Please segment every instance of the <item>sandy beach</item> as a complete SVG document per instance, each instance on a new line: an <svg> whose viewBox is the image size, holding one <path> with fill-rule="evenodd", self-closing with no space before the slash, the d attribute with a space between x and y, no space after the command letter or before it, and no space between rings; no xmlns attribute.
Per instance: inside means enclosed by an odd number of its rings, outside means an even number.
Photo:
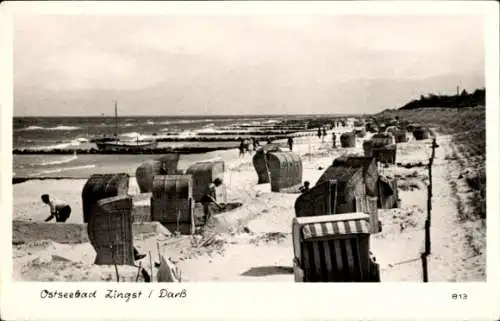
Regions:
<svg viewBox="0 0 500 321"><path fill-rule="evenodd" d="M228 230L216 234L209 244L199 245L201 236L173 235L166 230L161 233L134 230L134 243L141 252L151 254L154 261L158 257L157 246L182 270L182 281L274 281L293 282L292 261L291 223L294 216L294 204L298 194L272 193L269 184L256 185L257 175L252 164L252 156L247 154L242 158L235 157L237 149L206 154L209 159L215 155L226 161L225 192L219 191L225 202L240 202L244 205L232 211L238 220L227 223ZM459 221L459 211L469 211L466 200L469 192L463 180L457 178L468 169L467 160L449 157L457 150L448 135L437 135L438 146L433 167L432 253L429 258L429 281L485 281L486 260L485 229L480 221ZM422 282L420 255L424 244L424 223L426 215L427 187L427 168L423 166L408 168L393 165L380 169L380 173L397 178L402 208L378 211L383 225L383 231L371 237L371 247L380 265L382 282L403 281ZM93 266L95 252L89 243L61 244L51 239L13 244L14 279L29 281L114 281L114 266ZM48 215L48 208L40 200L40 194L47 193L69 202L73 211L68 223L83 225L81 191L86 179L33 180L13 185L13 220L42 222ZM302 137L295 140L294 151L301 155L304 167L303 178L313 185L334 158L347 153L362 153L362 140L371 137L357 138L356 148L332 148L330 130L324 142L316 137ZM431 139L419 141L411 139L406 143L398 144L397 163L420 163L426 164L429 157ZM137 272L137 266L119 266L120 279L134 282ZM139 193L135 178L131 176L129 194L134 195ZM152 270L147 256L141 264L148 271ZM347 129L339 128L337 137ZM181 169L188 167L186 162Z"/></svg>

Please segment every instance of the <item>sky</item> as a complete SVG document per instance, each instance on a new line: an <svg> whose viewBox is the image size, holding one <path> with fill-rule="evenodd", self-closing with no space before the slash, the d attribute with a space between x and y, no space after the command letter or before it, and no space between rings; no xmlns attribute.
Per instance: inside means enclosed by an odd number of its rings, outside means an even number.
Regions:
<svg viewBox="0 0 500 321"><path fill-rule="evenodd" d="M17 16L14 27L14 116L72 116L113 115L113 100L118 101L120 115L193 115L370 113L401 106L427 92L455 94L457 84L468 90L484 87L484 26L480 16L437 15L415 16L333 15L285 16L248 15L244 16L157 15L151 16L47 15Z"/></svg>

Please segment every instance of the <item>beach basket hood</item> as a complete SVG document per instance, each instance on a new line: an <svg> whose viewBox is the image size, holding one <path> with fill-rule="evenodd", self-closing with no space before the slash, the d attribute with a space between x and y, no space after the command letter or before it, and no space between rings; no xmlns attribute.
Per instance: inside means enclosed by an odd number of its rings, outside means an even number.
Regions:
<svg viewBox="0 0 500 321"><path fill-rule="evenodd" d="M334 159L332 166L336 167L357 168L361 168L363 172L364 183L366 187L366 195L371 196L377 196L378 192L378 170L376 161L375 157L371 156L349 155L345 156L341 156Z"/></svg>
<svg viewBox="0 0 500 321"><path fill-rule="evenodd" d="M384 176L380 175L379 178L379 184L378 207L384 209L388 209L395 208L397 205L398 196L397 179Z"/></svg>
<svg viewBox="0 0 500 321"><path fill-rule="evenodd" d="M271 188L271 192L298 192L298 190L302 184L302 180L303 170L302 161L299 155L293 152L285 151L279 152L268 152L267 162L270 174Z"/></svg>
<svg viewBox="0 0 500 321"><path fill-rule="evenodd" d="M380 273L378 265L370 258L370 231L369 216L363 213L349 213L336 215L324 215L309 217L294 218L292 225L292 234L294 254L294 272L296 281L303 282L380 282Z"/></svg>
<svg viewBox="0 0 500 321"><path fill-rule="evenodd" d="M88 179L82 190L83 219L85 223L88 222L92 207L98 201L102 199L122 195L127 195L129 190L129 175L126 173L116 173L114 174L94 174Z"/></svg>
<svg viewBox="0 0 500 321"><path fill-rule="evenodd" d="M153 220L166 224L171 223L194 224L193 213L194 209L193 192L193 181L191 175L159 175L154 177L153 190L151 201L151 211Z"/></svg>
<svg viewBox="0 0 500 321"><path fill-rule="evenodd" d="M349 148L357 146L356 145L356 135L354 131L352 132L346 132L342 133L340 137L341 147L345 148Z"/></svg>
<svg viewBox="0 0 500 321"><path fill-rule="evenodd" d="M395 142L398 143L403 143L408 141L407 133L406 130L399 130L394 133Z"/></svg>
<svg viewBox="0 0 500 321"><path fill-rule="evenodd" d="M374 148L372 150L372 154L377 160L379 162L387 164L396 164L397 146L396 144L391 144L393 145L387 145L382 147Z"/></svg>
<svg viewBox="0 0 500 321"><path fill-rule="evenodd" d="M179 174L178 165L180 154L168 154L156 159L147 161L138 166L136 170L136 179L141 193L148 193L152 191L153 177L156 175L168 175Z"/></svg>
<svg viewBox="0 0 500 321"><path fill-rule="evenodd" d="M365 211L366 201L365 202L366 194L366 189L363 177L363 169L359 167L342 167L329 166L315 184L318 185L326 181L335 180L337 183L337 192L335 208L335 213L349 213L358 211L363 212Z"/></svg>
<svg viewBox="0 0 500 321"><path fill-rule="evenodd" d="M191 175L193 182L193 197L196 202L201 202L208 186L211 183L217 178L224 180L224 175L225 165L222 160L214 160L210 161L198 162L188 167L186 171L186 175Z"/></svg>
<svg viewBox="0 0 500 321"><path fill-rule="evenodd" d="M416 140L421 140L428 139L429 137L429 131L427 128L420 126L416 127L415 127L413 131L413 135Z"/></svg>
<svg viewBox="0 0 500 321"><path fill-rule="evenodd" d="M329 180L316 185L311 188L299 196L294 204L295 214L296 217L307 217L321 215L332 214L336 214L337 192L337 182L334 180Z"/></svg>

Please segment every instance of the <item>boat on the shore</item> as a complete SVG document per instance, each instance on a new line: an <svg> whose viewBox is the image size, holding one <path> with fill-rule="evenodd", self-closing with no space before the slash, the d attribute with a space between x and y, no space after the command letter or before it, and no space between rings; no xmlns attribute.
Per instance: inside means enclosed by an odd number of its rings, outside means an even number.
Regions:
<svg viewBox="0 0 500 321"><path fill-rule="evenodd" d="M114 136L105 136L92 139L91 142L95 143L98 149L106 151L112 150L116 151L117 150L137 151L138 152L148 149L156 148L158 144L156 140L146 140L138 138L134 140L121 140L118 136L118 120L117 103L115 100L115 132Z"/></svg>

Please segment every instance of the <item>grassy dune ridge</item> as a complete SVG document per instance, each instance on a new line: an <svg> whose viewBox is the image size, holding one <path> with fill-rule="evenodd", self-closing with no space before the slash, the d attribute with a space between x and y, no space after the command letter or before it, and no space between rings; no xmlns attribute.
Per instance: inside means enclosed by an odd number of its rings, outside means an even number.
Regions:
<svg viewBox="0 0 500 321"><path fill-rule="evenodd" d="M469 199L469 205L474 210L470 213L464 213L464 219L486 219L486 213L486 128L485 107L468 107L466 108L427 108L408 110L387 110L376 116L389 117L399 117L399 119L416 123L433 128L438 132L442 134L451 135L452 141L457 148L451 158L457 161L464 170L466 170L465 180L472 192L472 196Z"/></svg>

